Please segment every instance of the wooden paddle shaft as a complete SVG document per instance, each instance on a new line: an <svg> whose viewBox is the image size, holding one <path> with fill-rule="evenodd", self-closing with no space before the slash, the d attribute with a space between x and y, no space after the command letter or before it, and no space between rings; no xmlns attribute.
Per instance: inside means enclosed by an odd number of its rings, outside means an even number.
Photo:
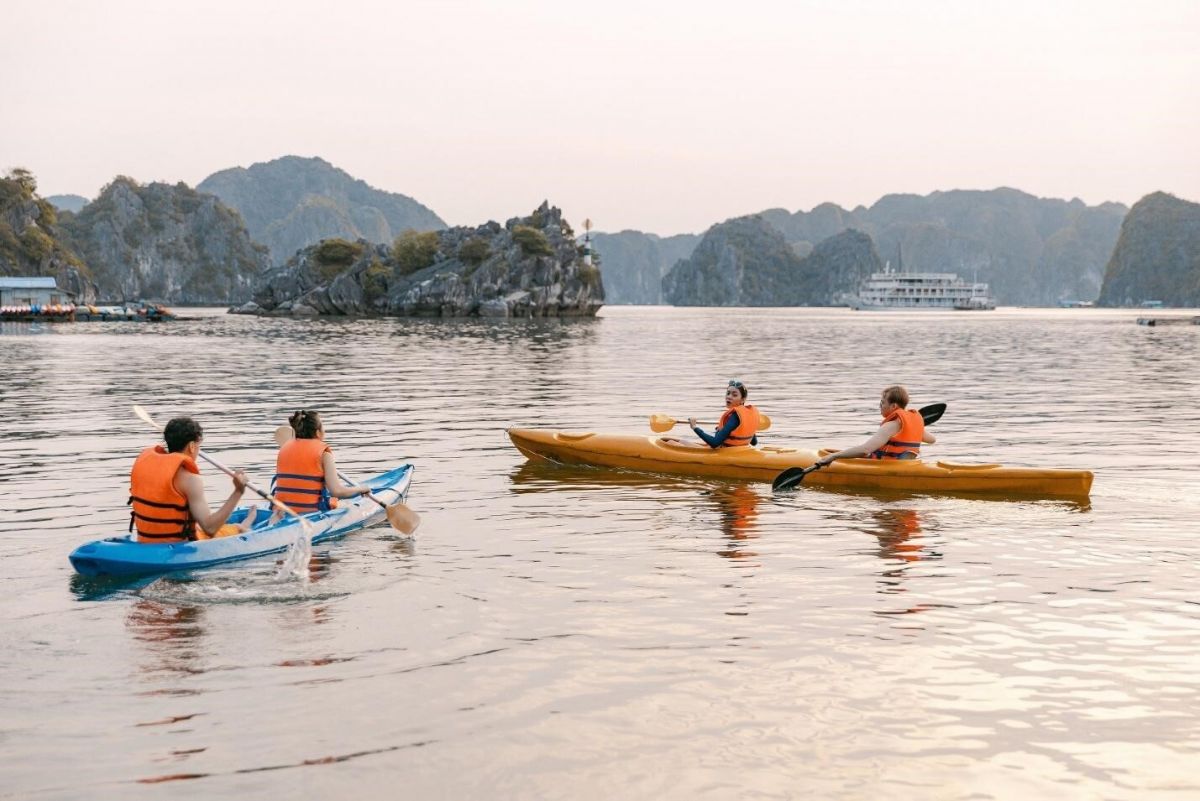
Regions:
<svg viewBox="0 0 1200 801"><path fill-rule="evenodd" d="M388 505L374 494L373 492L369 491L366 494L368 498L376 503L382 508L387 509ZM337 473L339 479L345 484L353 486L355 483L339 470Z"/></svg>
<svg viewBox="0 0 1200 801"><path fill-rule="evenodd" d="M249 489L261 497L268 501L277 508L289 515L299 518L300 515L270 493L265 491L249 481L245 481L245 487ZM199 457L230 477L235 475L234 471L217 460L200 451Z"/></svg>

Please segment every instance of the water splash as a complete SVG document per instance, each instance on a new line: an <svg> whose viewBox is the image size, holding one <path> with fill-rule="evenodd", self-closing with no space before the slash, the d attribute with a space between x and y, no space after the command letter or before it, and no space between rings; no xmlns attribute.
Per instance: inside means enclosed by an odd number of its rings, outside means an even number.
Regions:
<svg viewBox="0 0 1200 801"><path fill-rule="evenodd" d="M289 546L284 558L280 565L276 575L277 580L286 580L297 579L303 582L307 583L309 576L308 566L312 555L311 539L304 530L297 530L297 536Z"/></svg>

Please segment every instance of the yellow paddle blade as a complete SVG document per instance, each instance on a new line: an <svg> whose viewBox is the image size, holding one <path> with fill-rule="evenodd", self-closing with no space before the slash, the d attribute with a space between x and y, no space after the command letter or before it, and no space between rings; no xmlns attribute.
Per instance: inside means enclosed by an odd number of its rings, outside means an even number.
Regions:
<svg viewBox="0 0 1200 801"><path fill-rule="evenodd" d="M408 535L412 535L420 525L421 516L402 502L398 502L387 507L386 512L388 520L394 529Z"/></svg>
<svg viewBox="0 0 1200 801"><path fill-rule="evenodd" d="M764 431L770 429L772 422L770 418L766 415L761 413L759 415L759 422L758 431Z"/></svg>
<svg viewBox="0 0 1200 801"><path fill-rule="evenodd" d="M670 430L678 423L675 419L669 416L661 414L652 414L650 417L650 428L657 433L662 433Z"/></svg>

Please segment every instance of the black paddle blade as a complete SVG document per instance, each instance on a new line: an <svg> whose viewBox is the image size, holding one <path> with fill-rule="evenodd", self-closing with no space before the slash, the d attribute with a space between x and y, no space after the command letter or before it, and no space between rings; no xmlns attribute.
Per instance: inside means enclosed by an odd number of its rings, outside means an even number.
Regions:
<svg viewBox="0 0 1200 801"><path fill-rule="evenodd" d="M815 464L807 468L792 467L782 472L774 479L771 490L776 491L785 490L793 488L801 483L806 475L820 468L820 465Z"/></svg>
<svg viewBox="0 0 1200 801"><path fill-rule="evenodd" d="M921 407L919 410L925 425L931 425L941 418L947 408L946 403L937 403Z"/></svg>

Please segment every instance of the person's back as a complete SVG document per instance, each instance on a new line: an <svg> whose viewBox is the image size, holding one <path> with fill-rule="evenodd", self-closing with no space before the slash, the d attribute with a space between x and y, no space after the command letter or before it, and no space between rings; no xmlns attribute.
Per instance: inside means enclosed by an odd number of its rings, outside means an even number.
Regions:
<svg viewBox="0 0 1200 801"><path fill-rule="evenodd" d="M301 514L317 511L325 511L336 506L336 501L330 495L325 484L322 457L330 449L322 439L296 437L283 444L278 451L275 477L273 483L273 491L278 499Z"/></svg>
<svg viewBox="0 0 1200 801"><path fill-rule="evenodd" d="M234 490L217 512L209 512L197 460L203 433L198 423L186 416L169 420L163 432L166 447L158 445L143 449L135 460L130 475L131 532L136 529L138 543L177 543L217 535L240 499L245 488L246 476L240 472L233 475Z"/></svg>
<svg viewBox="0 0 1200 801"><path fill-rule="evenodd" d="M293 414L288 421L295 437L281 444L277 457L276 474L272 483L273 495L300 514L336 509L338 498L347 498L370 492L366 486L345 487L339 480L332 451L324 439L324 428L318 412L302 410Z"/></svg>
<svg viewBox="0 0 1200 801"><path fill-rule="evenodd" d="M936 443L936 438L925 430L924 421L919 411L908 409L908 392L903 386L893 385L884 389L881 395L879 406L883 420L877 432L862 444L827 455L815 461L815 466L826 466L839 459L854 458L889 459L919 459L921 445Z"/></svg>
<svg viewBox="0 0 1200 801"><path fill-rule="evenodd" d="M195 539L195 522L191 515L187 497L176 485L176 476L180 469L198 475L200 470L194 459L182 452L170 452L160 444L143 450L136 459L131 470L130 480L131 532L136 528L138 541L159 543L180 542Z"/></svg>
<svg viewBox="0 0 1200 801"><path fill-rule="evenodd" d="M890 436L884 445L870 454L868 458L881 459L914 459L919 458L922 441L925 436L925 428L924 421L919 411L902 407L892 409L884 419L883 425L896 420L899 424L898 431Z"/></svg>

